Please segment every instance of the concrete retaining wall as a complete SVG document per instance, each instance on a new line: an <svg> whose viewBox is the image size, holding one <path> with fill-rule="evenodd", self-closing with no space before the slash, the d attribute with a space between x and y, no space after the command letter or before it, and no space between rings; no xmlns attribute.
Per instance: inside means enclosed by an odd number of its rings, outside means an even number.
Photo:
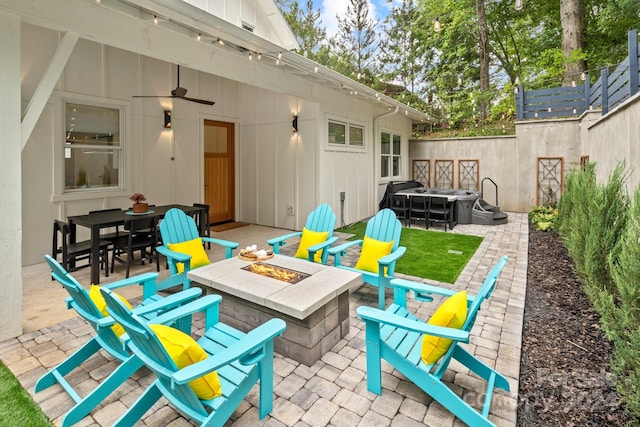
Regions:
<svg viewBox="0 0 640 427"><path fill-rule="evenodd" d="M561 183L569 170L580 165L581 157L588 156L589 161L597 163L597 172L600 180L605 180L619 162L625 161L631 172L628 187L631 192L640 182L640 172L632 167L640 162L640 150L637 146L640 142L640 95L636 96L603 118L598 111L588 111L578 118L523 121L516 123L516 136L507 136L448 139L411 140L409 152L410 165L415 160L431 160L431 179L434 183L435 160L454 160L454 188L459 184L459 161L464 160L477 160L479 167L479 181L486 177L494 181L498 187L497 201L503 211L528 212L532 206L543 203L537 193L539 177L543 172L538 167L540 158L562 159L562 172L559 178ZM485 182L484 197L489 203L496 203L496 193L492 184Z"/></svg>

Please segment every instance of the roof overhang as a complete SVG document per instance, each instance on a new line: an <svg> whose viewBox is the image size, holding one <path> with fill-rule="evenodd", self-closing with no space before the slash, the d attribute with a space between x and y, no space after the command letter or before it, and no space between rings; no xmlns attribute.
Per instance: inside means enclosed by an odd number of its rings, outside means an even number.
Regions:
<svg viewBox="0 0 640 427"><path fill-rule="evenodd" d="M181 0L38 0L35 6L33 2L21 0L0 0L0 10L18 14L25 22L62 32L76 32L83 38L192 68L201 71L275 91L314 99L313 87L329 88L379 106L406 116L414 122L434 122L427 114L380 93L363 84L319 64L266 39ZM218 67L212 72L212 65L244 62L242 67ZM162 25L153 25L154 15L162 19ZM224 40L224 45L219 44L218 40Z"/></svg>

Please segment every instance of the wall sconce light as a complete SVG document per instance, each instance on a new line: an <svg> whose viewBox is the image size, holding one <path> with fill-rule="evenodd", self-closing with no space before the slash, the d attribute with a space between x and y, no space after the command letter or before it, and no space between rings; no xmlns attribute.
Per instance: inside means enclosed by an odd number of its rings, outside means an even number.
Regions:
<svg viewBox="0 0 640 427"><path fill-rule="evenodd" d="M171 111L169 110L164 110L164 128L169 129L171 129L172 125L171 120Z"/></svg>
<svg viewBox="0 0 640 427"><path fill-rule="evenodd" d="M293 115L292 118L292 132L295 133L298 131L298 117L297 115Z"/></svg>

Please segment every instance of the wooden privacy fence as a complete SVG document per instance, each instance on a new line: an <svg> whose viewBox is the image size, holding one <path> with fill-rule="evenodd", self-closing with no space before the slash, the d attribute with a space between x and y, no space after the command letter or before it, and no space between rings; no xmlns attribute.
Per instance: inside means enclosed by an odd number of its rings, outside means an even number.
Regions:
<svg viewBox="0 0 640 427"><path fill-rule="evenodd" d="M603 116L621 104L639 91L640 71L638 66L640 57L638 42L637 30L631 30L628 34L628 56L610 74L608 68L603 68L597 81L591 85L589 74L585 73L584 84L544 89L524 91L523 85L519 85L516 91L516 120L578 116L587 110L600 108Z"/></svg>

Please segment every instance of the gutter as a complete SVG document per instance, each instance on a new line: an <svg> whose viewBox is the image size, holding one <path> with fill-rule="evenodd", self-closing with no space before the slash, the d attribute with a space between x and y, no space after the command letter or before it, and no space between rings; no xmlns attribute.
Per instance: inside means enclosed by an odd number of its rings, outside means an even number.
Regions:
<svg viewBox="0 0 640 427"><path fill-rule="evenodd" d="M377 212L378 207L377 200L377 189L379 178L378 172L379 170L379 162L375 161L377 160L380 154L380 144L374 144L374 155L373 164L378 166L373 167L373 180L372 182L376 183L374 190L374 202L375 202L373 211ZM395 109L374 117L373 121L374 143L379 132L379 120L383 118L397 114L399 111L400 106L395 106Z"/></svg>

